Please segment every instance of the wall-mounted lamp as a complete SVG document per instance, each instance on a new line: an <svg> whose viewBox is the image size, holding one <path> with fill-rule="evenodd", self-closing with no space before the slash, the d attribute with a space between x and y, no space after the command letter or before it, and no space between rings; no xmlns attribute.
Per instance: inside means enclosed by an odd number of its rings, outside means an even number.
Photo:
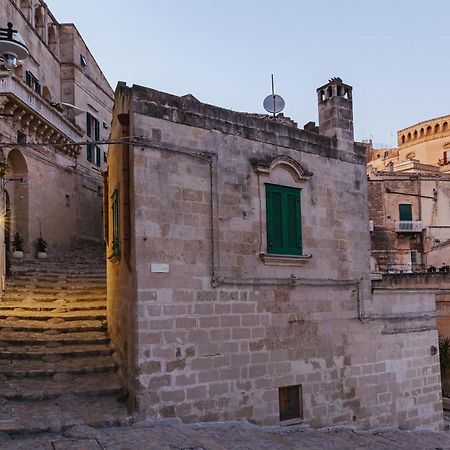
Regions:
<svg viewBox="0 0 450 450"><path fill-rule="evenodd" d="M0 54L3 58L3 65L8 72L17 66L17 61L26 59L29 55L28 49L23 39L17 31L13 29L13 24L10 22L7 23L7 28L0 28Z"/></svg>

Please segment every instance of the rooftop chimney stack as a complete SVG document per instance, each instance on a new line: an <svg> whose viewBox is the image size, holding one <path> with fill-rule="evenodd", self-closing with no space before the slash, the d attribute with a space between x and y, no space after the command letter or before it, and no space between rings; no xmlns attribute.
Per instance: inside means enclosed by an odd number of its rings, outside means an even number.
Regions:
<svg viewBox="0 0 450 450"><path fill-rule="evenodd" d="M336 77L330 79L328 83L317 89L318 99L319 121L319 133L329 137L335 137L338 142L338 148L342 150L353 151L354 143L353 120L352 87L343 83L341 78Z"/></svg>

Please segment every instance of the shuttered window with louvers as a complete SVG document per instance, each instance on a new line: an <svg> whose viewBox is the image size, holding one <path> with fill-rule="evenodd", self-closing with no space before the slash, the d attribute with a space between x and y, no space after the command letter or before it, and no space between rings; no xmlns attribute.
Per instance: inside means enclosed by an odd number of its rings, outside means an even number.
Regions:
<svg viewBox="0 0 450 450"><path fill-rule="evenodd" d="M301 226L300 189L270 184L266 184L267 236L267 252L273 254L302 255Z"/></svg>

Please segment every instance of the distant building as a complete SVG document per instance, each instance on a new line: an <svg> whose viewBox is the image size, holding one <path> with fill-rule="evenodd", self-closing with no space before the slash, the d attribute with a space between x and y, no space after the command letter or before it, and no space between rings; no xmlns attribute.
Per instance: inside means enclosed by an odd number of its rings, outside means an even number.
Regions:
<svg viewBox="0 0 450 450"><path fill-rule="evenodd" d="M449 128L450 116L446 116L419 123L398 132L398 147L390 149L370 149L368 166L370 218L372 222L371 244L373 261L373 269L383 272L405 272L431 270L446 270L450 263L450 156L450 132Z"/></svg>
<svg viewBox="0 0 450 450"><path fill-rule="evenodd" d="M439 428L442 423L441 387L438 355L429 349L438 346L433 293L371 291L365 147L354 142L352 88L337 77L318 89L319 129L309 122L304 131L285 118L240 113L202 103L190 95L179 97L138 86L128 87L121 82L116 89L111 138L124 143L109 145L107 188L108 324L131 405L143 417L179 417L186 421L245 420L265 424L305 422L313 426L350 425L361 428L388 426Z"/></svg>
<svg viewBox="0 0 450 450"><path fill-rule="evenodd" d="M10 169L5 175L4 184L6 191L6 226L7 238L17 232L24 238L25 257L34 257L36 240L41 234L48 243L48 252L52 255L67 251L76 246L102 241L102 181L101 172L106 166L107 146L94 144L81 146L72 145L77 142L96 141L108 138L113 102L113 92L74 24L59 24L44 2L39 0L0 0L2 27L10 20L22 36L30 51L30 57L11 72L2 69L0 60L0 112L4 115L0 119L0 141L6 161ZM18 182L21 177L25 183Z"/></svg>

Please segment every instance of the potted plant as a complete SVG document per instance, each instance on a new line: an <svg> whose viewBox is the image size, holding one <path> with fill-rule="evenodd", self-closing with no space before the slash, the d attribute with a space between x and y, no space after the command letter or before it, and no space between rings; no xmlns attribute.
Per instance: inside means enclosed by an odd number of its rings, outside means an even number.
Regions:
<svg viewBox="0 0 450 450"><path fill-rule="evenodd" d="M37 246L36 244L37 250L37 255L36 255L38 259L45 259L47 258L47 254L46 250L47 246L47 242L44 240L42 236L40 236L37 240Z"/></svg>
<svg viewBox="0 0 450 450"><path fill-rule="evenodd" d="M23 253L23 239L20 234L17 231L13 236L12 247L13 251L12 255L14 259L23 259L24 254Z"/></svg>

